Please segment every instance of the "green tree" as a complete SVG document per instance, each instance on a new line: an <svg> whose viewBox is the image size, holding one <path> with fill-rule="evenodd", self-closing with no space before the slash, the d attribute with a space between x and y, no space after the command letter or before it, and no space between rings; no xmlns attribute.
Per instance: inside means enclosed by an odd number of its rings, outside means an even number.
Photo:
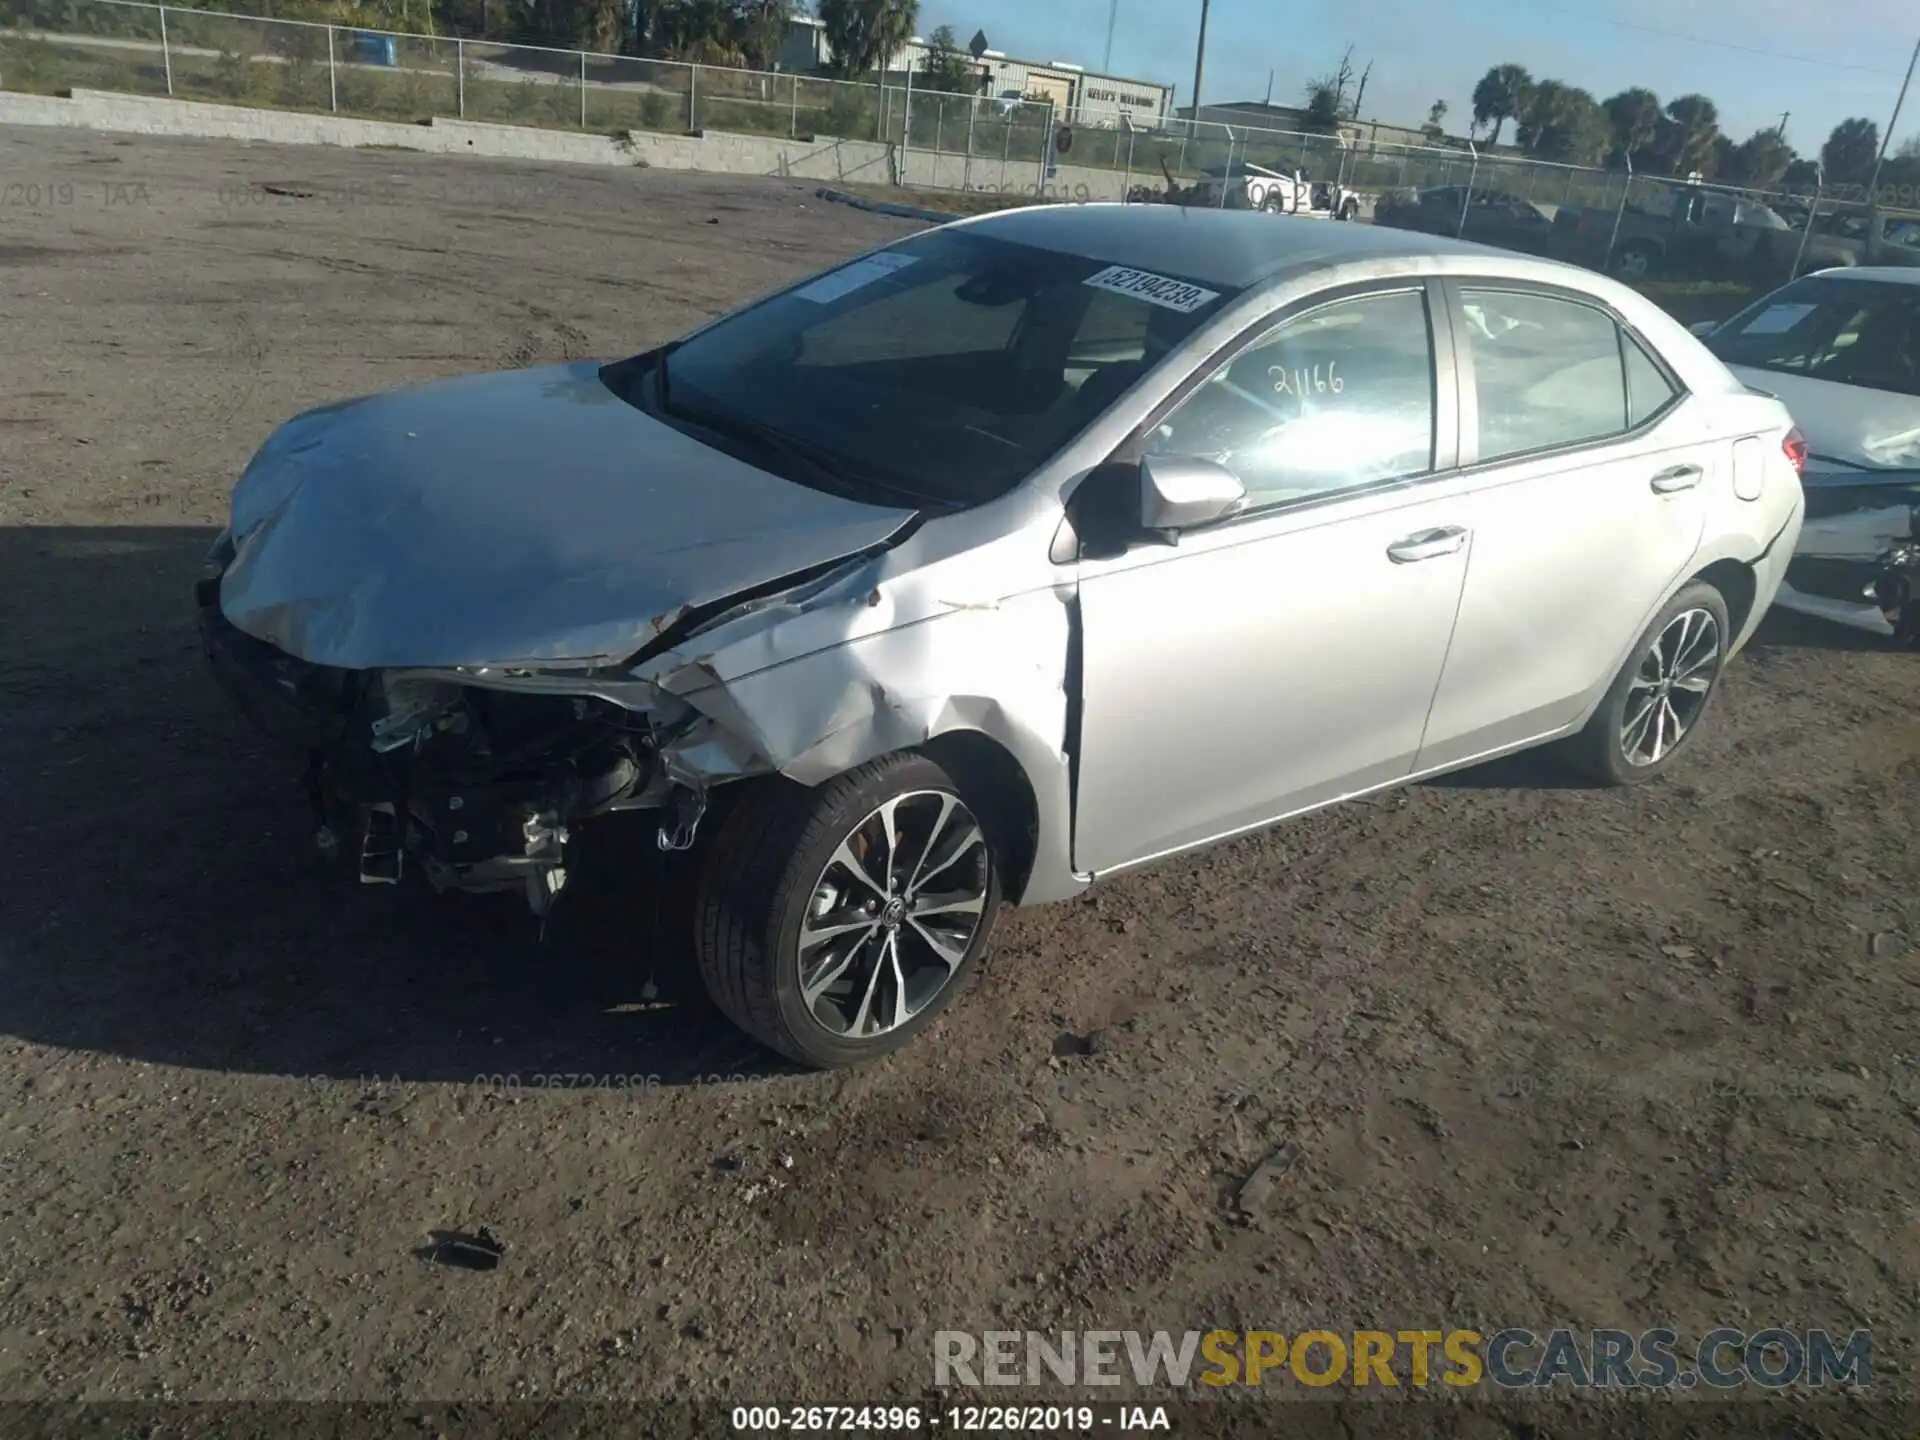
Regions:
<svg viewBox="0 0 1920 1440"><path fill-rule="evenodd" d="M1321 131L1332 131L1338 128L1342 110L1339 90L1331 77L1324 77L1308 83L1305 90L1305 122L1310 129Z"/></svg>
<svg viewBox="0 0 1920 1440"><path fill-rule="evenodd" d="M632 48L691 62L770 70L784 41L788 20L781 0L655 0L633 13L638 25L643 26ZM593 5L606 0L586 0Z"/></svg>
<svg viewBox="0 0 1920 1440"><path fill-rule="evenodd" d="M841 78L865 76L886 66L905 41L912 37L919 18L919 0L818 0L818 12L830 53L830 71Z"/></svg>
<svg viewBox="0 0 1920 1440"><path fill-rule="evenodd" d="M1649 158L1662 129L1664 118L1660 102L1653 91L1634 86L1604 100L1603 105L1612 133L1610 157L1615 163L1640 165Z"/></svg>
<svg viewBox="0 0 1920 1440"><path fill-rule="evenodd" d="M1865 185L1870 179L1879 151L1879 130L1874 120L1853 118L1843 121L1833 129L1821 150L1827 185Z"/></svg>
<svg viewBox="0 0 1920 1440"><path fill-rule="evenodd" d="M1721 177L1766 190L1777 186L1796 160L1795 152L1773 127L1756 132L1733 148L1725 163L1717 171Z"/></svg>
<svg viewBox="0 0 1920 1440"><path fill-rule="evenodd" d="M1340 122L1352 116L1358 96L1349 101L1348 90L1355 80L1352 62L1352 46L1348 45L1335 72L1309 81L1305 88L1306 122L1311 129L1331 132L1337 130Z"/></svg>
<svg viewBox="0 0 1920 1440"><path fill-rule="evenodd" d="M1596 160L1609 142L1611 132L1604 111L1588 91L1549 79L1533 85L1516 131L1516 141L1530 153L1549 160L1574 164L1589 164Z"/></svg>
<svg viewBox="0 0 1920 1440"><path fill-rule="evenodd" d="M929 49L921 68L926 89L957 94L977 94L981 88L979 72L959 46L952 25L942 25L934 30L929 40Z"/></svg>
<svg viewBox="0 0 1920 1440"><path fill-rule="evenodd" d="M1782 189L1796 193L1813 193L1819 180L1819 165L1811 159L1800 158L1791 161L1782 174L1778 183Z"/></svg>
<svg viewBox="0 0 1920 1440"><path fill-rule="evenodd" d="M1711 100L1700 94L1689 94L1670 101L1666 107L1667 124L1660 151L1662 160L1671 173L1682 177L1695 170L1704 170L1713 154L1719 131L1717 108Z"/></svg>
<svg viewBox="0 0 1920 1440"><path fill-rule="evenodd" d="M1444 138L1444 120L1450 108L1448 102L1443 99L1437 99L1430 107L1427 119L1422 128L1423 135L1430 141L1436 142Z"/></svg>
<svg viewBox="0 0 1920 1440"><path fill-rule="evenodd" d="M1525 112L1533 81L1528 71L1518 64L1505 63L1490 68L1475 86L1472 95L1473 117L1476 128L1489 127L1488 144L1497 147L1505 121L1517 119Z"/></svg>

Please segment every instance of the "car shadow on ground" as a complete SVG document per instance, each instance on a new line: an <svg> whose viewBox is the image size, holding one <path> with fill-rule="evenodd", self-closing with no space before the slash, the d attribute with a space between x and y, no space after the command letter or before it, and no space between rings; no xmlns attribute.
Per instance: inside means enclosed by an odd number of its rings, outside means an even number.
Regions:
<svg viewBox="0 0 1920 1440"><path fill-rule="evenodd" d="M27 1041L197 1068L298 1076L469 1081L482 1074L666 1085L779 1071L781 1064L726 1024L706 1002L672 917L684 880L660 881L660 857L642 816L600 826L544 929L518 897L435 897L423 886L366 886L320 861L296 768L258 737L218 690L202 664L191 590L214 531L201 527L0 529L0 674L0 786L8 795L0 872L0 1028Z"/></svg>
<svg viewBox="0 0 1920 1440"><path fill-rule="evenodd" d="M1859 652L1889 652L1899 648L1893 639L1833 621L1776 606L1767 613L1749 646L1750 653L1775 648L1804 648Z"/></svg>

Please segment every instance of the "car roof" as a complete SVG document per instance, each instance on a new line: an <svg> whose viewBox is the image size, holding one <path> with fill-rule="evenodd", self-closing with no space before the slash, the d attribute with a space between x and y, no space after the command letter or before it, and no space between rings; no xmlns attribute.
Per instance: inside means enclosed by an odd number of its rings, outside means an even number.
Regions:
<svg viewBox="0 0 1920 1440"><path fill-rule="evenodd" d="M1250 211L1153 204L1092 203L1044 205L994 213L960 222L969 231L1016 243L1233 289L1249 289L1285 272L1376 260L1382 262L1441 256L1464 256L1482 260L1495 274L1520 258L1510 252L1458 239L1412 231Z"/></svg>
<svg viewBox="0 0 1920 1440"><path fill-rule="evenodd" d="M1857 267L1841 266L1813 272L1823 278L1846 280L1855 280L1912 285L1920 285L1920 268L1889 266L1861 266Z"/></svg>

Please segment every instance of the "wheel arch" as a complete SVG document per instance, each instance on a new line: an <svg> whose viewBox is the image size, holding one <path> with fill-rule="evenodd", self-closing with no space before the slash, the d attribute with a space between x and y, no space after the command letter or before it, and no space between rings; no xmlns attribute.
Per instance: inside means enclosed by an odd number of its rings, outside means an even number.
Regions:
<svg viewBox="0 0 1920 1440"><path fill-rule="evenodd" d="M1752 566L1738 559L1724 558L1715 561L1696 572L1684 583L1705 582L1720 592L1727 608L1731 635L1730 642L1744 635L1758 597L1758 578Z"/></svg>

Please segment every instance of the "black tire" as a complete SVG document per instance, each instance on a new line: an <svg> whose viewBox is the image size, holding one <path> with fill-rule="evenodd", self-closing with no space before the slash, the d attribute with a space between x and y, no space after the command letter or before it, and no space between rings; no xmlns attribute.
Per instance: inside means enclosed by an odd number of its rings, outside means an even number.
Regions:
<svg viewBox="0 0 1920 1440"><path fill-rule="evenodd" d="M1357 202L1349 199L1340 206L1337 217L1340 221L1351 222L1357 219L1358 209Z"/></svg>
<svg viewBox="0 0 1920 1440"><path fill-rule="evenodd" d="M1281 197L1276 189L1269 188L1264 194L1260 208L1267 213L1272 214L1284 213L1285 208Z"/></svg>
<svg viewBox="0 0 1920 1440"><path fill-rule="evenodd" d="M1616 277L1626 281L1654 279L1660 267L1660 255L1656 248L1643 242L1631 241L1621 247L1614 257L1612 267Z"/></svg>
<svg viewBox="0 0 1920 1440"><path fill-rule="evenodd" d="M1577 771L1607 786L1624 786L1644 783L1666 774L1694 742L1708 715L1727 661L1727 648L1732 636L1725 600L1717 589L1702 581L1692 581L1682 588L1647 627L1584 730L1563 744L1563 756ZM1629 700L1636 702L1649 694L1647 679L1655 647L1682 616L1705 611L1715 626L1713 659L1703 672L1707 687L1688 715L1676 741L1649 761L1628 755ZM1671 692L1661 688L1660 698Z"/></svg>
<svg viewBox="0 0 1920 1440"><path fill-rule="evenodd" d="M776 781L742 798L715 836L700 885L696 947L701 978L716 1006L746 1033L778 1053L809 1067L835 1068L868 1062L900 1048L928 1027L962 989L989 942L1001 896L999 859L986 818L992 807L968 800L945 770L925 756L903 752L858 767L810 791ZM985 890L976 927L948 977L904 1022L877 1034L851 1035L828 1028L802 997L801 930L839 847L887 801L924 792L953 797L968 808L985 837L971 879Z"/></svg>

